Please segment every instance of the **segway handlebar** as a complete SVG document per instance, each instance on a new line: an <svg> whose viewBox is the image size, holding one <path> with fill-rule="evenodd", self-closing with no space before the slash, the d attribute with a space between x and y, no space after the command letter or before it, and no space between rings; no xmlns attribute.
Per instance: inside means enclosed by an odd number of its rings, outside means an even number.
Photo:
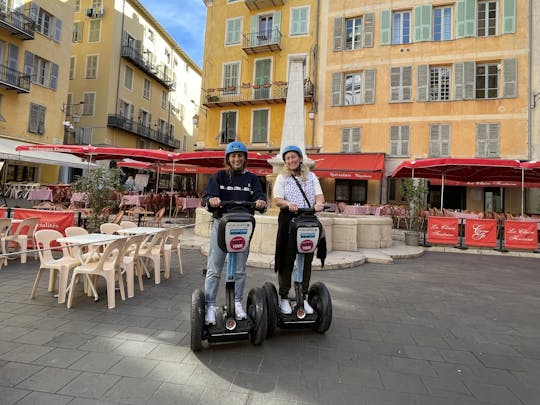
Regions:
<svg viewBox="0 0 540 405"><path fill-rule="evenodd" d="M232 209L239 207L245 208L253 210L256 210L261 213L265 213L266 207L260 209L256 208L256 203L251 201L247 201L227 200L223 200L220 202L220 206L224 208L234 208Z"/></svg>
<svg viewBox="0 0 540 405"><path fill-rule="evenodd" d="M299 213L297 214L315 214L316 212L315 208L310 207L308 208L298 208L297 212ZM325 204L322 211L326 210L330 208L330 205L327 205Z"/></svg>

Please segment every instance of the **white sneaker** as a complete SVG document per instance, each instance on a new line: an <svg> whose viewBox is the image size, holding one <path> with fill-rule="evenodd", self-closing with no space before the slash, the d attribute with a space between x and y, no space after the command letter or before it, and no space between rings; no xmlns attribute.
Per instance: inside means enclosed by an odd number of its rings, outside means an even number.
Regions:
<svg viewBox="0 0 540 405"><path fill-rule="evenodd" d="M306 298L303 303L304 305L304 309L307 315L308 314L313 314L314 312L313 308L311 306Z"/></svg>
<svg viewBox="0 0 540 405"><path fill-rule="evenodd" d="M216 323L216 318L215 307L212 305L208 305L206 309L205 320L205 324L208 325L215 325Z"/></svg>
<svg viewBox="0 0 540 405"><path fill-rule="evenodd" d="M292 314L292 309L291 307L288 299L284 299L280 298L279 306L280 308L281 313L286 314Z"/></svg>
<svg viewBox="0 0 540 405"><path fill-rule="evenodd" d="M236 320L238 320L247 319L247 315L242 306L242 303L239 301L235 301L235 314Z"/></svg>

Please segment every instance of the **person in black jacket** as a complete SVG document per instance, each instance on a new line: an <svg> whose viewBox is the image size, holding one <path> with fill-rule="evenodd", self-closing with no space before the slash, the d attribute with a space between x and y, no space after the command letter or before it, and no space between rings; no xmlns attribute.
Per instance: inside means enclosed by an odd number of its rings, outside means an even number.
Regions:
<svg viewBox="0 0 540 405"><path fill-rule="evenodd" d="M207 264L207 270L205 282L205 297L206 305L205 324L215 324L215 305L221 274L227 254L219 248L217 240L219 219L227 211L226 207L221 207L221 201L251 201L256 203L256 209L262 209L266 207L267 201L259 180L254 174L246 170L248 151L243 143L235 141L227 145L225 152L225 170L221 170L212 176L203 194L203 205L213 212L213 220ZM246 319L247 315L242 306L242 300L245 281L245 270L249 249L244 252L238 253L235 283L235 313L237 319Z"/></svg>

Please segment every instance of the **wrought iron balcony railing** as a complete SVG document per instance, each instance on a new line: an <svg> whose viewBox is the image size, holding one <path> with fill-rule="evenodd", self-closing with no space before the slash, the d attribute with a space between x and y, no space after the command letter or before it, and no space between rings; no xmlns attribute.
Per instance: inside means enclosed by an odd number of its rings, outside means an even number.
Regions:
<svg viewBox="0 0 540 405"><path fill-rule="evenodd" d="M30 76L25 75L21 72L17 70L10 68L5 65L0 65L0 86L6 89L15 91L18 93L29 93L31 80Z"/></svg>
<svg viewBox="0 0 540 405"><path fill-rule="evenodd" d="M166 66L153 64L149 58L145 56L144 51L140 51L134 47L127 45L122 45L121 50L121 56L124 57L147 74L152 77L169 90L172 90L176 87L171 72L168 71L172 70Z"/></svg>
<svg viewBox="0 0 540 405"><path fill-rule="evenodd" d="M17 37L24 40L33 40L34 38L36 28L34 20L30 19L29 17L18 11L9 9L3 5L0 5L0 28L5 30Z"/></svg>
<svg viewBox="0 0 540 405"><path fill-rule="evenodd" d="M267 104L286 103L288 84L287 82L276 81L272 83L260 84L241 83L240 88L233 86L225 88L209 88L205 90L203 105L208 108L235 105L248 105ZM304 82L304 102L310 102L313 100L313 83L307 78Z"/></svg>
<svg viewBox="0 0 540 405"><path fill-rule="evenodd" d="M120 115L109 114L108 119L107 126L118 128L123 130L143 137L148 139L176 149L180 148L180 140L174 138L166 133L156 130L154 130L150 127L124 117Z"/></svg>
<svg viewBox="0 0 540 405"><path fill-rule="evenodd" d="M259 53L281 51L281 38L282 36L278 28L254 32L243 34L243 49L245 53L250 55Z"/></svg>

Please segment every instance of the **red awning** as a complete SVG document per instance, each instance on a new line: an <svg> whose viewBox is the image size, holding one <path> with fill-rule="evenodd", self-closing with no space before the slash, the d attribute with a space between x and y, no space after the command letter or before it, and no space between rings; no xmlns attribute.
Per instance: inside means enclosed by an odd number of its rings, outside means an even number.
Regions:
<svg viewBox="0 0 540 405"><path fill-rule="evenodd" d="M384 172L384 154L378 153L369 154L357 153L331 153L327 154L313 154L308 156L316 163L313 171L319 178L328 178L357 180L381 180Z"/></svg>

